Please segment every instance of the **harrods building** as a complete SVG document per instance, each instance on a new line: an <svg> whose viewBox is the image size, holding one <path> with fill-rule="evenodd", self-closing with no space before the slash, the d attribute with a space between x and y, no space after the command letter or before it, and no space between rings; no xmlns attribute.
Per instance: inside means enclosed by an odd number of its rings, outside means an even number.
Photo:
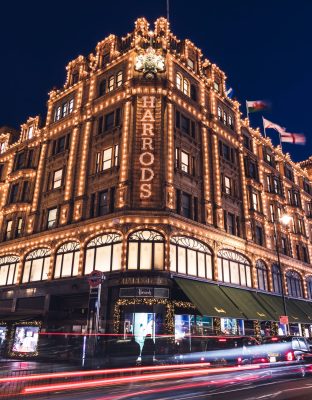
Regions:
<svg viewBox="0 0 312 400"><path fill-rule="evenodd" d="M94 270L102 271L105 277L101 292L99 333L136 333L143 327L145 334L172 334L178 339L188 335L260 335L268 331L273 334L283 329L278 320L284 313L282 293L285 292L290 333L312 336L312 159L296 164L257 129L250 128L248 119L242 119L240 104L226 96L226 77L219 67L203 57L202 52L188 39L180 40L170 31L167 19L159 18L152 27L143 17L135 22L134 31L121 38L112 34L99 43L91 55L78 57L66 66L66 82L62 88L50 91L45 118L31 117L17 130L3 126L0 131L0 333L2 340L12 338L17 327L38 327L42 332L86 332L89 298L88 276ZM284 212L293 216L288 227L281 224L279 218ZM277 258L276 244L280 251L280 265Z"/></svg>

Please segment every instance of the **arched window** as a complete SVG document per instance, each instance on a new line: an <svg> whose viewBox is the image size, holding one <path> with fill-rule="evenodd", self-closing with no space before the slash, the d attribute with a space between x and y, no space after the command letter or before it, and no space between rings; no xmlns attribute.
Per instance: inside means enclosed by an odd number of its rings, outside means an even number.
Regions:
<svg viewBox="0 0 312 400"><path fill-rule="evenodd" d="M28 254L25 260L22 282L24 283L28 282L46 280L48 277L50 262L50 250L46 248L39 248Z"/></svg>
<svg viewBox="0 0 312 400"><path fill-rule="evenodd" d="M281 283L282 285L281 278L281 274L280 267L277 265L279 264L273 264L272 267L272 276L273 292L281 294L282 292Z"/></svg>
<svg viewBox="0 0 312 400"><path fill-rule="evenodd" d="M79 259L79 253L80 247L78 242L67 242L60 247L57 251L56 256L54 274L54 278L58 278L74 276L78 275Z"/></svg>
<svg viewBox="0 0 312 400"><path fill-rule="evenodd" d="M218 252L218 280L225 282L233 283L238 285L252 287L251 272L251 267L249 262L242 254L238 253L225 249Z"/></svg>
<svg viewBox="0 0 312 400"><path fill-rule="evenodd" d="M182 77L178 72L176 75L176 85L177 89L182 90Z"/></svg>
<svg viewBox="0 0 312 400"><path fill-rule="evenodd" d="M0 258L0 286L10 285L15 284L17 283L18 265L20 259L16 256L12 255L8 255Z"/></svg>
<svg viewBox="0 0 312 400"><path fill-rule="evenodd" d="M128 269L132 269L151 270L151 269L162 270L164 269L164 245L165 241L163 236L159 233L155 231L145 230L141 230L143 231L138 231L131 234L128 239Z"/></svg>
<svg viewBox="0 0 312 400"><path fill-rule="evenodd" d="M308 276L306 279L307 288L308 296L309 299L312 299L312 276Z"/></svg>
<svg viewBox="0 0 312 400"><path fill-rule="evenodd" d="M183 93L188 96L190 96L190 85L189 81L185 78L183 80Z"/></svg>
<svg viewBox="0 0 312 400"><path fill-rule="evenodd" d="M301 276L295 271L287 271L286 276L287 283L288 289L288 294L293 297L303 297L303 293L302 282Z"/></svg>
<svg viewBox="0 0 312 400"><path fill-rule="evenodd" d="M170 243L170 270L179 273L197 276L209 279L213 279L212 262L212 255L210 249L203 243L192 238L181 236L176 236L171 238Z"/></svg>
<svg viewBox="0 0 312 400"><path fill-rule="evenodd" d="M106 92L106 79L102 79L99 85L99 96L103 96Z"/></svg>
<svg viewBox="0 0 312 400"><path fill-rule="evenodd" d="M89 274L94 270L105 272L115 271L121 269L121 260L122 242L122 238L119 234L111 233L100 236L98 236L91 240L87 245L85 265L85 274Z"/></svg>
<svg viewBox="0 0 312 400"><path fill-rule="evenodd" d="M256 263L257 278L258 282L258 287L260 290L264 290L267 291L268 289L268 273L267 268L265 264L262 260L258 260Z"/></svg>
<svg viewBox="0 0 312 400"><path fill-rule="evenodd" d="M116 86L117 88L121 86L123 81L123 73L124 72L120 71L117 73L116 80Z"/></svg>

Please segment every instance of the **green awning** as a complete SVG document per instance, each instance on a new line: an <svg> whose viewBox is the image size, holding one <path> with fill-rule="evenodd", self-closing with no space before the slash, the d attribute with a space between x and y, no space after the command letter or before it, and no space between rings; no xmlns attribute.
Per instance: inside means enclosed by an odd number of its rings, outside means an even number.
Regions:
<svg viewBox="0 0 312 400"><path fill-rule="evenodd" d="M265 294L261 293L257 293L259 297L270 313L270 314L274 316L274 321L279 321L279 317L285 314L284 310L282 297L278 296ZM308 315L304 312L302 307L298 307L295 303L299 300L290 299L286 298L286 302L287 314L289 318L289 322L298 322L307 323L311 322L309 319Z"/></svg>
<svg viewBox="0 0 312 400"><path fill-rule="evenodd" d="M219 317L238 318L245 318L243 314L240 311L225 294L218 285L187 279L175 278L175 280L179 286L199 311L203 315Z"/></svg>
<svg viewBox="0 0 312 400"><path fill-rule="evenodd" d="M299 309L302 314L303 312L306 317L307 318L303 321L301 322L308 323L312 324L312 303L307 301L294 299L289 299L290 302L295 306L297 310Z"/></svg>
<svg viewBox="0 0 312 400"><path fill-rule="evenodd" d="M220 286L221 290L225 293L246 317L251 320L270 320L274 319L273 317L263 305L262 303L257 300L257 293L254 293L245 289L240 289L222 286Z"/></svg>

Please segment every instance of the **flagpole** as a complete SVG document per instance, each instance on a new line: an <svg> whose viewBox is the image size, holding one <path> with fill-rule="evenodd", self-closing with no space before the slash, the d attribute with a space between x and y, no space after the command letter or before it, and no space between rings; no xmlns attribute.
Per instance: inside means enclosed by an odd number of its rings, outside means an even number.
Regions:
<svg viewBox="0 0 312 400"><path fill-rule="evenodd" d="M167 20L169 23L169 0L167 0Z"/></svg>
<svg viewBox="0 0 312 400"><path fill-rule="evenodd" d="M250 122L249 117L249 113L248 109L247 100L246 101L246 108L248 121Z"/></svg>
<svg viewBox="0 0 312 400"><path fill-rule="evenodd" d="M278 131L280 144L281 149L282 151L282 143L280 131Z"/></svg>
<svg viewBox="0 0 312 400"><path fill-rule="evenodd" d="M262 117L264 132L265 139L267 137L265 125L263 115Z"/></svg>

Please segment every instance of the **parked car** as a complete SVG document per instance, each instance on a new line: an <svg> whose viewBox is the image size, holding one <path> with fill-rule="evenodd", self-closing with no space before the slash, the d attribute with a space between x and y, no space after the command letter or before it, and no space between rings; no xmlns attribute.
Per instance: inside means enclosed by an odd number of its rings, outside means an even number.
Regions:
<svg viewBox="0 0 312 400"><path fill-rule="evenodd" d="M312 346L305 337L299 336L276 336L272 337L265 337L262 343L261 350L267 357L270 363L282 362L301 363L312 363Z"/></svg>

